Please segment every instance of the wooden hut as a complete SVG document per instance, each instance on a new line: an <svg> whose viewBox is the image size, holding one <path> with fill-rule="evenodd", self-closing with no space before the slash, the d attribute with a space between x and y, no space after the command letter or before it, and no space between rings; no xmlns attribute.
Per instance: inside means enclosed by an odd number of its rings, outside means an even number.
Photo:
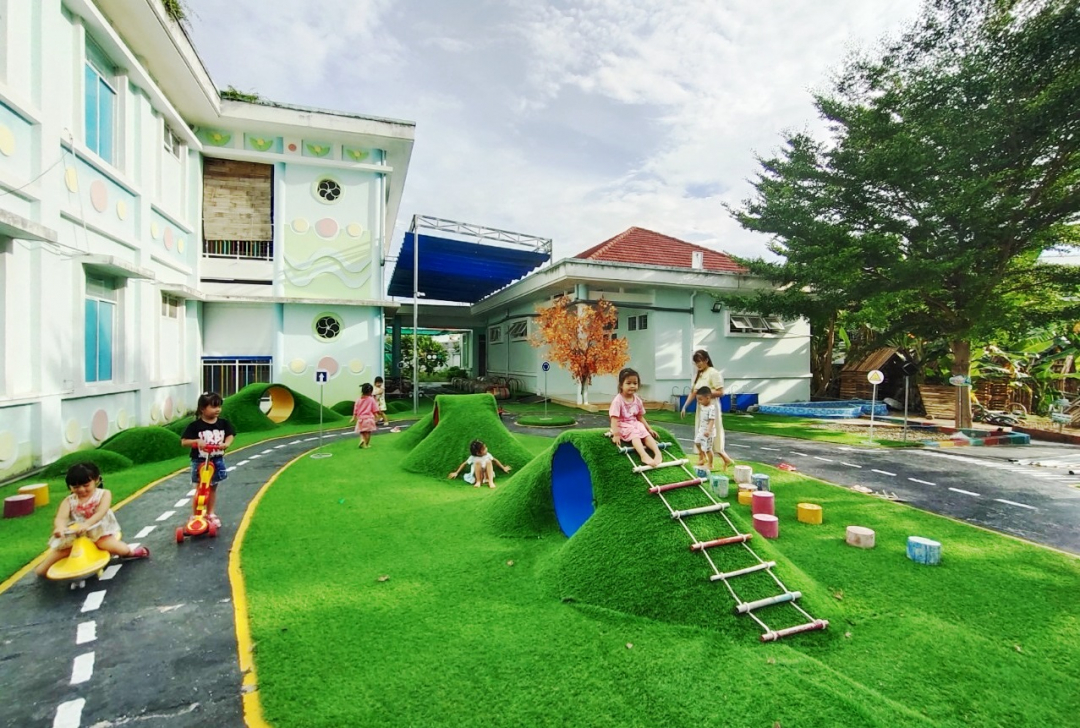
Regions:
<svg viewBox="0 0 1080 728"><path fill-rule="evenodd" d="M846 361L840 371L839 399L871 399L873 392L873 386L866 377L870 371L879 370L884 374L884 382L877 387L877 398L893 397L899 392L902 398L904 376L902 370L903 361L896 348L888 347L874 350L857 360Z"/></svg>

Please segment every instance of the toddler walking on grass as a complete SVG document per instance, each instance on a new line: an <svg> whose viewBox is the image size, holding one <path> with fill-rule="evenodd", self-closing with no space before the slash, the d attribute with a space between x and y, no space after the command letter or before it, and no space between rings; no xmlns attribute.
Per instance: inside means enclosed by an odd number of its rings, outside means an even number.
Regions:
<svg viewBox="0 0 1080 728"><path fill-rule="evenodd" d="M373 384L366 383L361 386L361 396L354 404L353 413L350 423L355 422L355 432L361 435L361 442L358 448L367 449L370 445L371 433L376 430L376 417L378 413L378 406L373 395Z"/></svg>

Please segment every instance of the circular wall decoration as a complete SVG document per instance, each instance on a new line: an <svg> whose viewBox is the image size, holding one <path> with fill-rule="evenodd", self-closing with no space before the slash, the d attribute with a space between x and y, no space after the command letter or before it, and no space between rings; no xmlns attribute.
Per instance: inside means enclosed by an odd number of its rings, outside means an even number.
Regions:
<svg viewBox="0 0 1080 728"><path fill-rule="evenodd" d="M109 421L107 413L103 409L99 409L93 414L91 422L91 436L95 441L100 442L107 438L109 431Z"/></svg>
<svg viewBox="0 0 1080 728"><path fill-rule="evenodd" d="M340 317L332 313L324 313L317 316L313 323L313 329L316 337L324 341L329 341L338 337L344 327Z"/></svg>
<svg viewBox="0 0 1080 728"><path fill-rule="evenodd" d="M0 153L6 156L12 156L15 150L15 140L13 132L6 126L0 123Z"/></svg>
<svg viewBox="0 0 1080 728"><path fill-rule="evenodd" d="M317 199L326 204L334 204L344 195L344 189L340 182L330 177L324 177L315 182L314 187L314 193Z"/></svg>
<svg viewBox="0 0 1080 728"><path fill-rule="evenodd" d="M118 429L122 430L127 428L129 425L129 416L125 409L122 408L117 411L116 418L116 422Z"/></svg>
<svg viewBox="0 0 1080 728"><path fill-rule="evenodd" d="M127 208L126 204L124 200L119 200L116 204L116 213L119 220L125 220L127 216Z"/></svg>
<svg viewBox="0 0 1080 728"><path fill-rule="evenodd" d="M108 191L104 182L100 180L95 180L91 183L89 191L91 204L97 212L104 212L108 205Z"/></svg>
<svg viewBox="0 0 1080 728"><path fill-rule="evenodd" d="M346 228L347 234L351 237L356 238L360 237L363 231L362 226L357 223L350 223Z"/></svg>
<svg viewBox="0 0 1080 728"><path fill-rule="evenodd" d="M165 399L163 406L163 416L167 421L172 419L174 414L174 406L172 397L170 396Z"/></svg>
<svg viewBox="0 0 1080 728"><path fill-rule="evenodd" d="M290 371L297 375L302 374L306 370L307 366L306 362L302 359L294 359L289 363L289 367Z"/></svg>
<svg viewBox="0 0 1080 728"><path fill-rule="evenodd" d="M337 375L340 368L340 366L334 357L326 356L319 360L316 368L327 370L329 377L333 378Z"/></svg>
<svg viewBox="0 0 1080 728"><path fill-rule="evenodd" d="M67 421L64 432L65 440L72 445L77 445L81 443L82 439L82 427L80 423L77 419L73 418Z"/></svg>
<svg viewBox="0 0 1080 728"><path fill-rule="evenodd" d="M294 219L291 224L294 231L301 234L305 233L310 229L310 225L307 219L302 217Z"/></svg>
<svg viewBox="0 0 1080 728"><path fill-rule="evenodd" d="M152 238L157 239L160 234L160 229L156 221L155 222L151 222L150 231Z"/></svg>
<svg viewBox="0 0 1080 728"><path fill-rule="evenodd" d="M65 169L64 178L65 184L68 190L73 193L78 191L78 174L76 169L72 167L68 167Z"/></svg>
<svg viewBox="0 0 1080 728"><path fill-rule="evenodd" d="M350 372L354 374L359 374L363 372L364 368L364 364L361 360L357 359L353 359L348 364Z"/></svg>
<svg viewBox="0 0 1080 728"><path fill-rule="evenodd" d="M334 219L328 218L323 218L315 223L315 230L318 235L325 239L330 239L336 237L338 232L338 224Z"/></svg>
<svg viewBox="0 0 1080 728"><path fill-rule="evenodd" d="M152 422L159 422L161 419L161 409L159 403L155 403L151 406L150 413L150 417Z"/></svg>
<svg viewBox="0 0 1080 728"><path fill-rule="evenodd" d="M166 227L164 231L163 237L163 241L164 245L167 250L171 250L173 246L174 239L173 238L173 233L170 227Z"/></svg>
<svg viewBox="0 0 1080 728"><path fill-rule="evenodd" d="M179 253L183 253L185 248L185 238L180 238L177 242L177 250Z"/></svg>

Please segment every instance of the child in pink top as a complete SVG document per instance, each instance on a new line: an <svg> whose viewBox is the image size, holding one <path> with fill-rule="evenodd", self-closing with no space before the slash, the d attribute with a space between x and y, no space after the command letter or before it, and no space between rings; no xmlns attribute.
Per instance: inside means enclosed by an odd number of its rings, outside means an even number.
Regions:
<svg viewBox="0 0 1080 728"><path fill-rule="evenodd" d="M614 399L609 409L611 438L616 446L621 446L621 441L629 441L645 465L656 466L662 462L662 456L656 440L656 435L645 419L645 411L643 403L636 393L640 385L639 373L630 368L625 368L619 372L619 393ZM646 446L651 450L651 454L646 452Z"/></svg>
<svg viewBox="0 0 1080 728"><path fill-rule="evenodd" d="M369 383L364 383L361 388L361 396L354 405L353 414L349 423L356 422L355 431L361 435L360 448L369 448L371 433L376 430L376 418L378 411L378 406L373 393L373 386Z"/></svg>

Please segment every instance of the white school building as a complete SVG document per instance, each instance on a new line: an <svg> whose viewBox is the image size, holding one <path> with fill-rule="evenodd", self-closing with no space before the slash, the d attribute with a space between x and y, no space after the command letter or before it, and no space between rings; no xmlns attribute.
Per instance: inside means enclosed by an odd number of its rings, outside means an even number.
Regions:
<svg viewBox="0 0 1080 728"><path fill-rule="evenodd" d="M385 295L384 264L413 146L414 123L335 111L222 99L185 32L157 0L0 0L0 385L0 480L101 442L123 428L169 422L190 412L203 386L228 394L251 381L276 381L314 395L313 370L329 370L326 398L329 403L355 396L359 384L382 374L384 317L397 308Z"/></svg>

